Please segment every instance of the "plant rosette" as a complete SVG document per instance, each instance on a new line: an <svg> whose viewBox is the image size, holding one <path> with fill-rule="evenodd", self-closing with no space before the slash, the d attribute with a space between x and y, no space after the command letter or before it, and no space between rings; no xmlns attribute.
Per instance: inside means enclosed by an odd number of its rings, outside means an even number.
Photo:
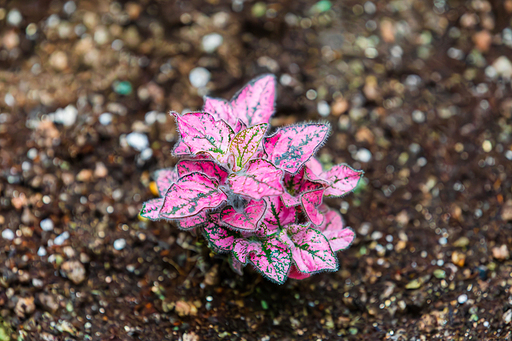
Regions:
<svg viewBox="0 0 512 341"><path fill-rule="evenodd" d="M175 117L180 137L173 150L173 155L183 158L173 168L156 171L154 175L160 197L144 203L140 215L146 219L175 221L180 229L201 231L212 250L218 253L230 253L230 263L234 271L241 274L244 266L250 264L266 278L280 284L288 278L301 279L322 271L337 271L339 266L335 253L350 246L355 236L354 232L344 225L341 215L323 204L323 197L340 197L355 189L363 173L343 164L336 165L329 170L324 170L314 154L324 143L330 132L330 125L326 123L307 123L281 127L273 135L268 135L269 121L275 110L275 97L276 81L274 75L263 75L251 81L229 101L206 96L203 111L184 114L170 113Z"/></svg>

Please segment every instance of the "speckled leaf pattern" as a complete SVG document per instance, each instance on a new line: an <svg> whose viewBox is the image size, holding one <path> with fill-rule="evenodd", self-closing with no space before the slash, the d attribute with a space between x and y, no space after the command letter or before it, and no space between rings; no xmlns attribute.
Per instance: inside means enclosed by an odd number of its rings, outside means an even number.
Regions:
<svg viewBox="0 0 512 341"><path fill-rule="evenodd" d="M228 178L228 183L234 193L245 195L257 200L267 196L279 195L283 193L283 190L280 182L283 174L283 172L267 161L262 159L257 159L249 162L246 171L231 174Z"/></svg>
<svg viewBox="0 0 512 341"><path fill-rule="evenodd" d="M155 199L152 199L144 203L140 212L140 216L151 220L158 220L159 218L159 212L162 206L163 202L163 198L159 198Z"/></svg>
<svg viewBox="0 0 512 341"><path fill-rule="evenodd" d="M301 273L303 272L298 271L295 265L292 265L290 269L289 278L300 280L307 278L311 276L311 274Z"/></svg>
<svg viewBox="0 0 512 341"><path fill-rule="evenodd" d="M192 216L196 214L203 209L216 207L228 198L222 191L218 189L218 183L205 175L201 173L192 173L180 178L171 186L166 194L160 215L165 218L170 219L177 219Z"/></svg>
<svg viewBox="0 0 512 341"><path fill-rule="evenodd" d="M291 173L296 173L299 169L316 151L322 144L328 135L330 128L328 124L305 124L303 125L297 125L281 128L273 135L265 139L264 143L264 147L270 161L277 167Z"/></svg>
<svg viewBox="0 0 512 341"><path fill-rule="evenodd" d="M167 169L163 169L155 171L153 176L155 180L158 192L160 196L164 196L167 191L173 183L177 181L178 177L178 175L174 169L169 168Z"/></svg>
<svg viewBox="0 0 512 341"><path fill-rule="evenodd" d="M204 104L203 108L204 112L210 113L211 114L218 119L221 119L228 123L232 127L236 127L237 123L237 116L233 113L233 109L230 102L223 99L208 97L210 96L204 96Z"/></svg>
<svg viewBox="0 0 512 341"><path fill-rule="evenodd" d="M298 270L303 273L312 273L325 270L332 270L334 271L338 269L338 264L337 259L332 251L328 241L324 235L319 231L313 228L299 225L289 225L287 228L288 235L294 246L291 251L294 263Z"/></svg>
<svg viewBox="0 0 512 341"><path fill-rule="evenodd" d="M224 184L226 179L228 175L228 171L223 167L211 160L180 160L176 166L177 174L181 177L194 172L198 172L203 173L209 177L218 181L220 185Z"/></svg>
<svg viewBox="0 0 512 341"><path fill-rule="evenodd" d="M220 221L224 224L236 229L249 230L255 230L266 211L266 204L264 200L250 200L242 212L238 212L231 206L224 208L220 214Z"/></svg>
<svg viewBox="0 0 512 341"><path fill-rule="evenodd" d="M293 174L286 172L283 178L283 184L285 191L281 197L282 197L284 204L288 207L292 207L301 204L301 194L307 192L324 188L325 184L320 182L316 182L309 180L306 175L307 169L306 167L302 167L296 174Z"/></svg>
<svg viewBox="0 0 512 341"><path fill-rule="evenodd" d="M268 123L275 110L275 87L276 81L275 76L270 74L259 77L253 80L244 87L234 98L231 102L234 113L250 127L257 124L264 123Z"/></svg>
<svg viewBox="0 0 512 341"><path fill-rule="evenodd" d="M320 176L323 172L323 167L319 160L317 158L313 157L311 157L305 164L308 169L312 171L312 173L318 176ZM313 178L309 178L313 180L315 179Z"/></svg>
<svg viewBox="0 0 512 341"><path fill-rule="evenodd" d="M238 119L235 126L234 131L237 135L240 131L247 129L247 126L242 120Z"/></svg>
<svg viewBox="0 0 512 341"><path fill-rule="evenodd" d="M235 272L241 276L243 275L243 268L245 264L244 264L237 260L233 253L229 259L229 261L230 265L234 272Z"/></svg>
<svg viewBox="0 0 512 341"><path fill-rule="evenodd" d="M239 171L254 155L260 146L263 138L268 126L269 125L265 123L256 125L241 131L232 139L230 147L230 151L235 158L235 161L233 167L233 171Z"/></svg>
<svg viewBox="0 0 512 341"><path fill-rule="evenodd" d="M251 252L249 258L251 262L260 273L269 279L281 285L286 280L291 264L291 258L290 251L287 246L280 241L275 237L263 241Z"/></svg>
<svg viewBox="0 0 512 341"><path fill-rule="evenodd" d="M334 167L325 173L326 176L331 185L325 192L325 196L332 196L336 197L344 195L349 192L353 190L357 185L364 173L361 171L357 171L348 166L343 164L339 164L334 166Z"/></svg>
<svg viewBox="0 0 512 341"><path fill-rule="evenodd" d="M322 232L329 242L332 249L335 252L346 249L353 241L355 237L354 231L349 228L344 228L343 220L340 214L334 210L329 210L325 215L325 222L318 229Z"/></svg>
<svg viewBox="0 0 512 341"><path fill-rule="evenodd" d="M228 154L230 142L233 137L234 132L230 126L223 120L215 120L214 116L207 113L188 113L182 116L176 113L174 114L176 118L177 123L182 140L190 149L192 154L207 153L217 160L222 163L226 161Z"/></svg>
<svg viewBox="0 0 512 341"><path fill-rule="evenodd" d="M176 220L177 224L180 229L187 230L193 229L201 226L207 223L208 221L208 214L206 210L202 210L195 215L187 218L179 219Z"/></svg>
<svg viewBox="0 0 512 341"><path fill-rule="evenodd" d="M264 198L267 202L267 210L264 219L265 224L267 224L270 230L282 229L286 225L293 223L297 220L297 212L295 208L291 207L286 207L280 197L275 196L273 197Z"/></svg>
<svg viewBox="0 0 512 341"><path fill-rule="evenodd" d="M175 156L179 156L188 155L192 154L190 148L180 139L174 146L172 153Z"/></svg>
<svg viewBox="0 0 512 341"><path fill-rule="evenodd" d="M210 244L210 247L219 253L232 251L235 241L238 236L236 232L225 227L220 225L218 222L218 218L212 218L203 229L206 238Z"/></svg>
<svg viewBox="0 0 512 341"><path fill-rule="evenodd" d="M319 226L323 223L324 219L324 215L318 210L318 206L320 206L322 202L323 195L324 189L315 190L301 194L301 201L304 211L310 220L313 224Z"/></svg>

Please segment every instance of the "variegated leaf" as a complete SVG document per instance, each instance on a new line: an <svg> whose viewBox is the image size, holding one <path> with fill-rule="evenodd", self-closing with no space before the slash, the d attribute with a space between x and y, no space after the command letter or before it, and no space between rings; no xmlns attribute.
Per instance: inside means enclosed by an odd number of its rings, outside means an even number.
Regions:
<svg viewBox="0 0 512 341"><path fill-rule="evenodd" d="M319 229L324 235L328 240L333 251L335 252L346 249L353 241L355 237L354 231L349 228L344 228L343 220L340 214L334 210L329 210L325 215L325 222Z"/></svg>
<svg viewBox="0 0 512 341"><path fill-rule="evenodd" d="M147 219L154 220L158 220L159 218L159 212L162 206L163 202L163 198L159 198L155 199L152 199L144 203L141 211L140 212L140 216Z"/></svg>
<svg viewBox="0 0 512 341"><path fill-rule="evenodd" d="M204 100L203 112L204 111L211 114L218 119L221 119L228 123L232 127L237 127L237 116L233 112L232 108L231 103L223 99L213 98L205 95Z"/></svg>
<svg viewBox="0 0 512 341"><path fill-rule="evenodd" d="M251 200L246 206L242 212L237 212L232 206L228 206L221 211L220 216L220 221L224 224L236 229L249 230L255 230L259 225L260 221L264 215L266 210L266 204L264 200L256 201L258 200Z"/></svg>
<svg viewBox="0 0 512 341"><path fill-rule="evenodd" d="M292 207L301 204L301 195L302 193L320 189L325 187L327 185L320 181L311 181L306 174L307 174L307 167L303 167L295 174L293 174L286 172L283 178L283 185L285 189L285 193L281 196L285 205L288 207Z"/></svg>
<svg viewBox="0 0 512 341"><path fill-rule="evenodd" d="M260 273L265 277L279 284L285 283L291 264L291 258L290 251L287 246L280 241L276 237L272 237L257 245L251 253L249 258L251 262Z"/></svg>
<svg viewBox="0 0 512 341"><path fill-rule="evenodd" d="M195 172L203 173L209 177L218 181L221 185L224 184L228 175L228 171L223 167L211 160L180 160L176 166L177 174L178 172L179 177Z"/></svg>
<svg viewBox="0 0 512 341"><path fill-rule="evenodd" d="M275 110L275 96L276 80L274 75L267 74L254 79L250 82L232 99L231 103L233 112L250 127L257 124L264 123L268 123Z"/></svg>
<svg viewBox="0 0 512 341"><path fill-rule="evenodd" d="M203 229L205 236L209 243L212 249L219 253L228 252L233 250L234 242L240 236L237 232L220 225L218 221L218 217L214 216L207 224Z"/></svg>
<svg viewBox="0 0 512 341"><path fill-rule="evenodd" d="M160 216L169 219L178 219L193 216L203 209L216 207L226 200L228 196L218 189L218 183L214 180L201 173L192 173L180 178L169 189L166 194L162 208L160 212Z"/></svg>
<svg viewBox="0 0 512 341"><path fill-rule="evenodd" d="M313 224L319 226L323 223L324 219L324 215L317 208L321 205L324 191L323 187L322 189L306 192L301 195L301 201L304 211L310 220Z"/></svg>
<svg viewBox="0 0 512 341"><path fill-rule="evenodd" d="M208 222L208 214L206 210L201 210L196 214L192 216L185 218L181 219L177 219L176 222L179 228L185 230L190 230L202 226Z"/></svg>
<svg viewBox="0 0 512 341"><path fill-rule="evenodd" d="M200 113L188 113L182 116L176 113L174 113L181 136L183 142L189 147L192 154L204 153L208 154L220 162L225 163L228 155L230 142L234 135L233 129L223 120L216 120L211 114L198 112Z"/></svg>
<svg viewBox="0 0 512 341"><path fill-rule="evenodd" d="M246 265L237 260L237 258L233 255L235 254L231 254L231 256L229 259L230 267L231 265L232 270L241 276L243 275L243 267Z"/></svg>
<svg viewBox="0 0 512 341"><path fill-rule="evenodd" d="M320 271L329 270L336 271L338 268L338 261L332 250L326 237L319 231L311 227L294 224L287 226L287 236L294 245L290 248L295 265L300 272L305 273L312 273ZM284 232L281 237L285 234Z"/></svg>
<svg viewBox="0 0 512 341"><path fill-rule="evenodd" d="M241 131L232 139L230 147L230 151L235 158L235 162L233 166L233 171L239 171L254 155L260 146L264 135L269 125L265 123L256 125Z"/></svg>
<svg viewBox="0 0 512 341"><path fill-rule="evenodd" d="M177 181L178 177L177 173L176 173L175 169L169 168L167 169L162 169L158 170L153 173L153 176L155 180L158 192L160 196L164 196L167 191L173 183Z"/></svg>
<svg viewBox="0 0 512 341"><path fill-rule="evenodd" d="M234 129L235 133L237 134L243 130L247 129L247 125L240 119L238 119Z"/></svg>
<svg viewBox="0 0 512 341"><path fill-rule="evenodd" d="M176 156L191 155L192 153L189 147L184 143L182 139L180 139L174 146L172 153L172 155Z"/></svg>
<svg viewBox="0 0 512 341"><path fill-rule="evenodd" d="M364 172L355 170L348 166L343 164L339 164L334 166L334 167L325 173L326 176L331 185L325 192L326 196L338 197L344 195L349 192L355 189Z"/></svg>
<svg viewBox="0 0 512 341"><path fill-rule="evenodd" d="M296 173L300 168L316 151L322 144L328 135L330 128L328 124L322 124L317 123L313 124L296 125L281 128L273 135L265 139L264 143L264 147L270 161L277 167L291 173Z"/></svg>
<svg viewBox="0 0 512 341"><path fill-rule="evenodd" d="M278 229L282 229L286 225L293 223L297 220L297 213L294 207L286 207L282 200L279 196L274 196L265 198L267 202L267 211L264 218L264 223L269 227L270 231L274 231Z"/></svg>
<svg viewBox="0 0 512 341"><path fill-rule="evenodd" d="M237 194L245 195L257 200L267 196L273 196L282 194L283 190L280 182L283 174L283 172L267 161L262 159L257 159L249 162L247 168L243 171L231 174L227 181L232 191Z"/></svg>
<svg viewBox="0 0 512 341"><path fill-rule="evenodd" d="M288 277L293 279L300 280L307 278L308 278L312 275L311 274L303 273L297 270L296 266L294 265L292 265L290 269L290 273L289 273Z"/></svg>

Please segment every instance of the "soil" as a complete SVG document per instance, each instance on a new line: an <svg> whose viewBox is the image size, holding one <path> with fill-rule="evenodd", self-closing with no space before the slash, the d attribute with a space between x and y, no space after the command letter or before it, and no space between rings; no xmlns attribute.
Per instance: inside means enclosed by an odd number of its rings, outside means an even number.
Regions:
<svg viewBox="0 0 512 341"><path fill-rule="evenodd" d="M0 340L504 340L512 338L512 190L512 91L510 81L512 74L512 0L279 1L269 2L208 0L204 1L0 1ZM327 143L317 154L326 166L343 162L365 171L365 180L353 194L327 202L341 211L347 224L358 233L352 247L338 254L341 270L275 285L248 267L242 277L231 271L225 257L211 253L202 237L178 230L172 223L143 221L137 216L143 201L152 198L150 173L177 162L169 153L177 139L175 124L166 112L201 109L204 93L228 99L251 78L269 72L278 76L277 112L271 123L275 127L301 121L329 121L334 129ZM205 67L207 85L196 88L191 83L191 70ZM223 37L221 46L203 46L203 36L216 32Z"/></svg>

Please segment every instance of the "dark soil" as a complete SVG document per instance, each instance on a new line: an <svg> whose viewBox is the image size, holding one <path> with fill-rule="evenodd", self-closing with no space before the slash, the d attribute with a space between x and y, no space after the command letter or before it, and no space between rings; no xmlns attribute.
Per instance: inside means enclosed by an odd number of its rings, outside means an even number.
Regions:
<svg viewBox="0 0 512 341"><path fill-rule="evenodd" d="M512 64L512 0L502 0L284 1L267 2L210 0L206 1L20 1L0 1L0 340L504 340L512 338L512 191ZM346 163L365 172L365 181L353 194L327 202L340 209L347 224L358 233L350 249L339 253L340 272L319 274L303 281L289 280L279 287L248 268L242 278L231 271L224 256L210 253L203 239L178 230L172 223L140 221L138 214L143 201L152 198L150 172L177 163L169 153L177 138L174 122L163 112L202 108L202 94L228 98L255 75L273 72L279 79L276 117L271 122L274 127L300 121L328 120L334 128L328 143L318 153L323 164ZM192 86L188 76L195 67L205 67L211 74L211 81L201 90ZM150 148L141 153L127 143L126 136L135 131L149 138ZM221 34L224 42L213 52L204 52L201 38L213 32Z"/></svg>

